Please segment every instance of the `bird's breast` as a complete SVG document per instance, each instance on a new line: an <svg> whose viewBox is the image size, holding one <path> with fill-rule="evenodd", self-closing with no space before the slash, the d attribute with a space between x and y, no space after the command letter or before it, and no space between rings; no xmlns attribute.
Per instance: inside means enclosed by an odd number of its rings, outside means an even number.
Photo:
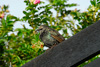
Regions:
<svg viewBox="0 0 100 67"><path fill-rule="evenodd" d="M41 41L42 41L46 44L51 44L52 45L57 41L52 37L51 36L48 32L48 34L41 34L40 37Z"/></svg>

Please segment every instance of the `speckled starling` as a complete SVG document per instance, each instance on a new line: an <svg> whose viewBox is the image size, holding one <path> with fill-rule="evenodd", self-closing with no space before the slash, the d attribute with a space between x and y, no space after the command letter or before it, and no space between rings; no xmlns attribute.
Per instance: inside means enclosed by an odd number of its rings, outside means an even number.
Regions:
<svg viewBox="0 0 100 67"><path fill-rule="evenodd" d="M50 48L55 45L59 45L57 44L65 40L65 38L57 31L45 25L41 25L36 31L40 32L40 36L39 36L41 40L44 44L44 46L46 46Z"/></svg>

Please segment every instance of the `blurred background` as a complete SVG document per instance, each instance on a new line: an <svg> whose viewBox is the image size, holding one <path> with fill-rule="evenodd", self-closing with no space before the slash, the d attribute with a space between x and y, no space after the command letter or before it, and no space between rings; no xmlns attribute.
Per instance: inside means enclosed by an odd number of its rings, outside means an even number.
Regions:
<svg viewBox="0 0 100 67"><path fill-rule="evenodd" d="M1 0L0 2L0 6L7 5L9 5L9 10L10 12L9 13L19 18L22 18L24 16L23 11L24 9L25 11L26 6L24 2L24 0L8 0L10 1L6 0ZM83 0L85 1L76 0L72 1L74 0L70 0L66 2L70 4L72 3L76 3L77 5L77 6L69 8L70 7L66 8L69 9L74 10L76 8L81 10L81 12L82 12L86 11L88 7L90 4L90 0ZM24 27L20 24L22 24L26 25L27 28L32 28L26 23L21 22L23 23L18 22L20 23L17 22L14 26L14 30L16 28L20 28ZM49 4L48 0L40 0L46 2L43 4L39 4L39 5L43 5L41 6L48 4ZM56 11L52 10L53 12L54 17L55 16L57 15L55 15Z"/></svg>
<svg viewBox="0 0 100 67"><path fill-rule="evenodd" d="M56 0L40 0L40 4L39 2L35 4L33 2L37 0L1 0L0 3L0 49L0 67L19 67L26 63L27 62L40 55L45 52L46 48L39 38L39 34L36 34L35 31L40 25L46 25L58 31L64 36L66 40L72 36L79 32L85 28L99 20L100 20L100 1L98 0L82 0L84 1L78 0ZM100 57L100 55L97 55L97 56L90 60L85 62L78 66L83 66L89 63L93 60Z"/></svg>

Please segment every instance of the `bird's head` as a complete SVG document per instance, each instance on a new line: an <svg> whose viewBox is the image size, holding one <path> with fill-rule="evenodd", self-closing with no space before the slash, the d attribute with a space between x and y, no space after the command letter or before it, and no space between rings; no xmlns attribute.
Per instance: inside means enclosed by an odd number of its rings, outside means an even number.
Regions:
<svg viewBox="0 0 100 67"><path fill-rule="evenodd" d="M45 25L41 25L36 31L36 32L40 32L41 33L47 30L49 27Z"/></svg>

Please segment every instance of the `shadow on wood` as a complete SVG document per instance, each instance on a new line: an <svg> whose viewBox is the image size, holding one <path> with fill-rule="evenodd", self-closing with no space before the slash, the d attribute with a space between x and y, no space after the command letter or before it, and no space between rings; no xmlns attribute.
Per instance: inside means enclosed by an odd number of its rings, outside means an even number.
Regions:
<svg viewBox="0 0 100 67"><path fill-rule="evenodd" d="M100 50L100 21L97 22L92 25L91 25L87 28L78 33L67 40L61 43L55 47L47 51L41 55L34 59L22 66L23 67L75 67L79 64L83 62L87 59L90 57L88 56L92 57L98 54Z"/></svg>

